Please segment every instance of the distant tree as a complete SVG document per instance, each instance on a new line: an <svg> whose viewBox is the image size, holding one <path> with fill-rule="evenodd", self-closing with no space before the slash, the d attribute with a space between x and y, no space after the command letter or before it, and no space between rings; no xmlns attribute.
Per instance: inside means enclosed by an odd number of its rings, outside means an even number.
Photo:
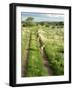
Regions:
<svg viewBox="0 0 73 90"><path fill-rule="evenodd" d="M29 22L34 20L34 18L33 17L29 17L25 20L28 21L29 21Z"/></svg>
<svg viewBox="0 0 73 90"><path fill-rule="evenodd" d="M34 18L32 17L28 17L25 21L25 25L23 26L31 26L35 25Z"/></svg>
<svg viewBox="0 0 73 90"><path fill-rule="evenodd" d="M48 22L46 22L43 24L47 27L49 27L49 26Z"/></svg>
<svg viewBox="0 0 73 90"><path fill-rule="evenodd" d="M64 25L64 22L59 22L60 25Z"/></svg>

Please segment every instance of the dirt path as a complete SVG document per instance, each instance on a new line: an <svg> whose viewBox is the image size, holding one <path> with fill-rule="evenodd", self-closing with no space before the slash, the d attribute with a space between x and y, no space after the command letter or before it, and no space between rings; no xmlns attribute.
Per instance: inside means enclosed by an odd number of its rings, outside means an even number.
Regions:
<svg viewBox="0 0 73 90"><path fill-rule="evenodd" d="M43 58L44 67L46 68L48 72L48 76L52 76L53 75L53 71L52 70L49 66L48 58L46 56L44 52L44 51L43 47L40 48L41 54Z"/></svg>
<svg viewBox="0 0 73 90"><path fill-rule="evenodd" d="M40 51L43 61L44 66L48 72L48 76L53 76L53 71L49 66L49 64L47 56L45 54L44 50L44 46L41 46L40 39L39 42L40 46L39 44L40 48Z"/></svg>

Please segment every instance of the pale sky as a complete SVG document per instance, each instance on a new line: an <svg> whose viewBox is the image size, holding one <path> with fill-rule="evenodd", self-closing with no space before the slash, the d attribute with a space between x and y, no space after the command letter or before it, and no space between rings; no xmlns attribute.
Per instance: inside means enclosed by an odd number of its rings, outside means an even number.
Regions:
<svg viewBox="0 0 73 90"><path fill-rule="evenodd" d="M42 14L44 13L36 13L26 12L22 12L21 15L21 20L24 21L27 19L25 18L32 17L35 19L33 20L37 22L42 21L64 21L64 15L63 14L59 14L55 13L54 14L50 13L44 14L46 13Z"/></svg>

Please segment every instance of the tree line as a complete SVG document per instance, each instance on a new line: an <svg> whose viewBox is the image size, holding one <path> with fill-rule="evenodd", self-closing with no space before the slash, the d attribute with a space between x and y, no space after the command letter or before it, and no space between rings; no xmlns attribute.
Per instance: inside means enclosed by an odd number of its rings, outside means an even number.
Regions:
<svg viewBox="0 0 73 90"><path fill-rule="evenodd" d="M45 25L47 27L51 26L49 25L55 26L59 26L63 27L64 26L64 22L60 21L61 22L53 22L45 21L41 21L35 22L33 17L28 17L23 21L21 22L23 27L29 27L37 25L41 25L41 26Z"/></svg>

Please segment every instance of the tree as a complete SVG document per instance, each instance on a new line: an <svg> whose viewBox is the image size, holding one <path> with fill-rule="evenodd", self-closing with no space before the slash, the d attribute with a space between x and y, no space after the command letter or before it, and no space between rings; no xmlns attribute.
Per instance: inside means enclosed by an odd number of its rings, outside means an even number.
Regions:
<svg viewBox="0 0 73 90"><path fill-rule="evenodd" d="M26 20L26 21L31 22L35 19L32 17L28 17Z"/></svg>
<svg viewBox="0 0 73 90"><path fill-rule="evenodd" d="M28 17L25 21L25 26L31 26L35 25L34 18L32 17Z"/></svg>

